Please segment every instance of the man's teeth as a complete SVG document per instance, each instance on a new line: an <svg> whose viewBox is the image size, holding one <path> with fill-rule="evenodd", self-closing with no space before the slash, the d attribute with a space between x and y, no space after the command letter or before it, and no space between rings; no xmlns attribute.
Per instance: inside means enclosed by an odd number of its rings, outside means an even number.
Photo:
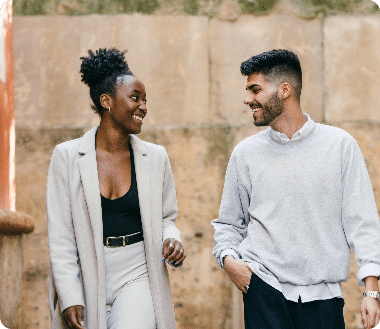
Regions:
<svg viewBox="0 0 380 329"><path fill-rule="evenodd" d="M137 119L135 120L143 121L143 118L139 116L135 115L133 115L133 118Z"/></svg>
<svg viewBox="0 0 380 329"><path fill-rule="evenodd" d="M260 110L262 108L252 108L252 113L254 113Z"/></svg>

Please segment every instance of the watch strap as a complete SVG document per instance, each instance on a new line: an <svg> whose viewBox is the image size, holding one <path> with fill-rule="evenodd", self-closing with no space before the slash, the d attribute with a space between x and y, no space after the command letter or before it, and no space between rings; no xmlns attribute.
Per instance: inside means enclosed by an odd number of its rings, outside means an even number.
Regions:
<svg viewBox="0 0 380 329"><path fill-rule="evenodd" d="M375 298L376 300L380 302L380 292L376 291L365 291L363 294L363 298L368 296L369 297Z"/></svg>

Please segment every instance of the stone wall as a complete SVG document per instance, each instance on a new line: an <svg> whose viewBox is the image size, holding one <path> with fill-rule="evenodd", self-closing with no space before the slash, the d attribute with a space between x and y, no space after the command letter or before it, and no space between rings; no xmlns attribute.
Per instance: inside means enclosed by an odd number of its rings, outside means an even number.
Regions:
<svg viewBox="0 0 380 329"><path fill-rule="evenodd" d="M218 266L211 253L213 245L213 231L209 222L217 216L225 170L232 148L241 140L259 131L252 123L250 112L242 103L245 92L245 79L239 72L240 62L255 54L274 48L287 48L299 54L305 79L300 106L316 120L344 128L356 138L363 152L373 184L377 205L380 210L380 101L377 87L380 83L379 34L380 16L332 16L325 19L303 20L293 16L271 15L264 17L243 16L233 22L190 16L148 16L137 15L14 17L14 50L15 88L17 209L30 214L36 221L36 231L25 239L28 247L24 248L23 309L25 328L49 328L49 314L47 303L48 250L46 233L45 194L46 175L52 150L57 143L80 136L98 121L97 116L92 112L87 87L81 82L79 73L80 57L86 55L87 50L102 47L115 47L128 50L126 57L134 74L144 82L147 91L148 111L140 138L164 145L168 151L176 183L179 212L178 224L188 256L182 269L170 270L178 328L219 328L240 328L239 307L233 307L232 301L240 298L224 273ZM343 285L346 300L345 315L348 329L358 328L358 316L360 305L360 292L355 279L356 265L352 262L348 282Z"/></svg>

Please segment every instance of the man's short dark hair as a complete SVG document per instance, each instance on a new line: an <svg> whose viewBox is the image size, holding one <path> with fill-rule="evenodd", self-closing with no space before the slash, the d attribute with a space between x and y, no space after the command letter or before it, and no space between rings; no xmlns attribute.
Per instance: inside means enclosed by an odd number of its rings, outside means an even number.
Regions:
<svg viewBox="0 0 380 329"><path fill-rule="evenodd" d="M300 62L296 54L288 50L278 49L264 52L249 59L241 63L241 73L246 76L256 73L260 73L263 74L266 80L271 83L276 83L279 85L284 82L287 82L291 85L298 100L300 99L302 84L302 72Z"/></svg>

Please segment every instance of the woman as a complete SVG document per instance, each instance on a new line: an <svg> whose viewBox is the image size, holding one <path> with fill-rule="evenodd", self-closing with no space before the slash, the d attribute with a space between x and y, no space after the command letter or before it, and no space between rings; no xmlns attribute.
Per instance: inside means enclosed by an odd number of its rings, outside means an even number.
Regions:
<svg viewBox="0 0 380 329"><path fill-rule="evenodd" d="M101 117L100 125L93 128L82 137L56 146L52 156L47 183L47 205L48 233L51 268L49 284L49 302L52 319L52 328L125 329L164 329L175 328L174 312L166 263L179 267L186 256L180 241L179 232L174 223L177 216L177 208L174 183L166 151L163 147L142 141L134 135L139 133L147 112L145 86L131 72L124 58L124 54L116 49L99 49L94 54L91 50L88 57L82 57L81 71L82 81L90 87L90 94L95 112Z"/></svg>

